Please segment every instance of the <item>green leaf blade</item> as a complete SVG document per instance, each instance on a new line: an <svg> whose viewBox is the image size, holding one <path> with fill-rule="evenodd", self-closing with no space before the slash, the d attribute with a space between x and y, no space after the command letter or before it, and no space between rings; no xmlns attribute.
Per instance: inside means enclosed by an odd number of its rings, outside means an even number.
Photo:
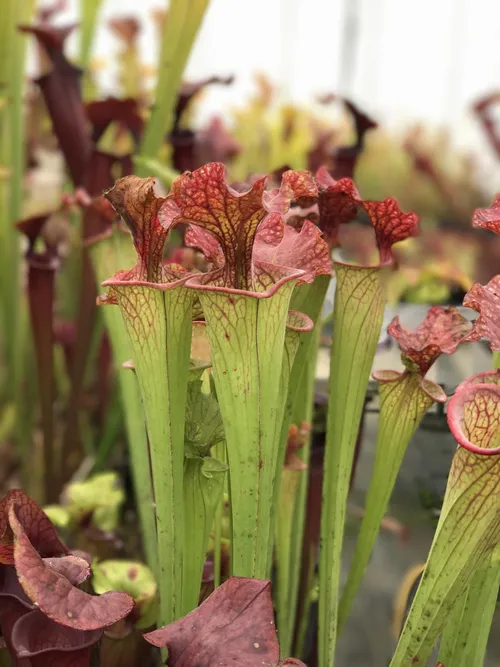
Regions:
<svg viewBox="0 0 500 667"><path fill-rule="evenodd" d="M336 263L337 280L334 313L334 336L331 356L327 434L324 469L323 500L321 527L319 623L319 667L331 667L334 663L338 618L338 597L341 555L347 498L355 444L362 415L369 377L382 325L385 301L383 282L383 269L358 267Z"/></svg>
<svg viewBox="0 0 500 667"><path fill-rule="evenodd" d="M146 284L113 283L113 290L116 294L131 346L145 414L149 440L155 500L158 553L158 578L160 594L160 623L168 624L180 616L182 602L182 565L184 541L183 502L184 426L191 335L191 318L193 293L182 285L157 287Z"/></svg>
<svg viewBox="0 0 500 667"><path fill-rule="evenodd" d="M401 667L418 660L425 664L454 607L470 585L476 572L487 566L493 551L500 540L500 516L499 507L500 485L500 457L497 445L500 434L500 389L497 384L462 384L449 403L447 416L449 425L459 445L452 463L440 518L424 572L390 667Z"/></svg>
<svg viewBox="0 0 500 667"><path fill-rule="evenodd" d="M387 371L375 376L379 381L380 413L374 469L365 501L365 511L347 581L342 594L339 610L339 632L347 619L370 558L382 520L386 512L395 482L406 450L423 417L434 401L430 394L422 388L422 378L416 373L399 373Z"/></svg>
<svg viewBox="0 0 500 667"><path fill-rule="evenodd" d="M467 590L457 602L447 622L441 643L438 660L448 667L466 667L484 664L487 642L497 602L498 591L500 583L499 551L497 547L493 552L489 562L475 573Z"/></svg>
<svg viewBox="0 0 500 667"><path fill-rule="evenodd" d="M156 524L154 513L154 494L150 468L149 449L146 432L145 419L136 374L124 370L121 365L132 357L132 349L118 308L106 307L103 312L105 324L108 331L113 351L114 363L119 383L132 470L137 507L143 535L144 547L147 561L153 572L157 573ZM94 272L99 283L103 282L109 274L118 272L120 267L133 265L136 257L129 235L115 230L110 236L99 240L90 247L90 254Z"/></svg>
<svg viewBox="0 0 500 667"><path fill-rule="evenodd" d="M209 457L205 458L196 457L192 458L186 457L184 464L184 496L185 542L183 568L183 615L188 613L197 607L199 599L202 574L210 533L213 523L216 509L222 496L227 465Z"/></svg>
<svg viewBox="0 0 500 667"><path fill-rule="evenodd" d="M207 331L211 346L214 378L226 435L229 462L233 535L233 574L240 576L267 578L269 570L269 548L274 531L273 490L278 452L276 426L283 414L284 397L281 388L286 323L288 308L294 284L288 281L267 298L259 298L251 293L228 293L207 289L198 291L207 323Z"/></svg>

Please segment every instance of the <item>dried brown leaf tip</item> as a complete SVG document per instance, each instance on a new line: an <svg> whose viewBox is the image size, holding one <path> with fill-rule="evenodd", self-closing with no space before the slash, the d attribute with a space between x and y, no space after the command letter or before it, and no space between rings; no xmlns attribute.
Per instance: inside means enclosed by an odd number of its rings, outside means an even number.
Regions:
<svg viewBox="0 0 500 667"><path fill-rule="evenodd" d="M409 330L402 326L397 316L393 319L388 328L388 333L397 341L401 348L403 362L409 370L418 372L423 376L441 354L453 354L460 343L468 341L472 330L472 324L462 316L460 312L454 307L444 308L435 305L429 309L423 322L413 331Z"/></svg>
<svg viewBox="0 0 500 667"><path fill-rule="evenodd" d="M145 635L145 639L155 646L168 648L167 666L172 667L192 667L197 664L206 667L228 667L233 664L242 667L255 667L260 664L269 667L280 667L280 665L302 665L302 662L279 661L279 648L274 621L270 582L261 580L232 577L214 591L197 609L178 621Z"/></svg>
<svg viewBox="0 0 500 667"><path fill-rule="evenodd" d="M500 235L500 194L497 194L491 207L482 209L476 209L473 215L472 222L473 226L486 229Z"/></svg>
<svg viewBox="0 0 500 667"><path fill-rule="evenodd" d="M474 330L471 334L469 340L478 340L483 337L488 340L493 351L500 351L500 275L497 275L484 286L475 282L464 298L463 305L473 309L479 313L479 317L474 321Z"/></svg>
<svg viewBox="0 0 500 667"><path fill-rule="evenodd" d="M307 422L302 422L300 427L292 423L289 428L286 449L284 468L290 470L307 470L307 465L299 458L298 453L305 445L309 437L311 429L311 425Z"/></svg>
<svg viewBox="0 0 500 667"><path fill-rule="evenodd" d="M160 221L159 213L166 200L162 197L158 197L154 191L155 181L152 177L144 179L134 176L127 176L118 180L112 188L104 193L105 198L109 201L115 210L123 219L132 233L133 240L138 256L138 263L131 273L129 279L142 280L150 282L163 282L162 264L164 245L169 231Z"/></svg>
<svg viewBox="0 0 500 667"><path fill-rule="evenodd" d="M121 232L128 234L128 232L124 225L120 223L120 220L109 201L102 195L90 197L86 191L82 189L77 189L73 198L73 203L78 206L89 215L93 216L95 220L96 233L92 234L85 239L85 245L89 246L98 241L111 235L114 229Z"/></svg>

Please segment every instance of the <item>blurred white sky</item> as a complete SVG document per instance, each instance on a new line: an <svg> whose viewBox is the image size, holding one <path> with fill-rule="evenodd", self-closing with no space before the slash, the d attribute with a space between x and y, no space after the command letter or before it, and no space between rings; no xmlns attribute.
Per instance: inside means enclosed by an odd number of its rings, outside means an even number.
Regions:
<svg viewBox="0 0 500 667"><path fill-rule="evenodd" d="M477 128L467 111L470 104L480 95L500 86L500 2L496 0L323 0L212 0L188 67L187 78L194 79L208 75L234 73L237 81L229 88L213 87L203 100L207 112L243 104L252 90L252 73L260 69L280 85L284 97L298 101L309 101L317 94L336 91L351 97L378 118L392 125L416 119L451 126L459 143L471 144L477 142ZM154 63L156 56L155 32L150 10L167 3L162 0L104 0L102 18L94 47L94 54L112 61L118 45L105 25L110 16L138 16L144 24L141 40L145 62ZM79 0L68 0L68 10L58 21L77 20ZM114 72L108 68L102 79L106 92L113 92ZM76 36L70 46L77 50Z"/></svg>

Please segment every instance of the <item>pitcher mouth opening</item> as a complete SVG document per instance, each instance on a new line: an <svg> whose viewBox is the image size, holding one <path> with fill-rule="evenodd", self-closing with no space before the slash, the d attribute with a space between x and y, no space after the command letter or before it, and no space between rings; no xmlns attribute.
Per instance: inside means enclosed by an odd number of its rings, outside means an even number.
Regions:
<svg viewBox="0 0 500 667"><path fill-rule="evenodd" d="M108 279L101 283L101 287L145 287L161 291L166 291L186 284L192 274L187 274L186 277L177 279L171 282L165 283L160 283L141 280L126 280L115 277Z"/></svg>
<svg viewBox="0 0 500 667"><path fill-rule="evenodd" d="M458 445L472 453L484 456L493 456L500 455L500 446L488 448L477 445L470 441L464 432L463 425L463 412L461 408L467 400L473 398L475 394L482 393L484 399L488 400L487 396L489 393L489 399L495 403L499 416L500 414L500 385L492 384L470 384L457 391L449 401L447 413L448 423L450 430ZM498 423L489 426L496 432L498 432ZM500 415L497 420L500 422ZM480 429L484 432L484 428Z"/></svg>
<svg viewBox="0 0 500 667"><path fill-rule="evenodd" d="M373 270L378 269L388 268L395 265L395 260L391 258L377 264L369 265L354 263L343 258L343 251L340 249L335 249L332 255L332 259L334 266L337 265L348 267L348 268Z"/></svg>
<svg viewBox="0 0 500 667"><path fill-rule="evenodd" d="M297 280L306 274L306 271L299 269L290 269L288 273L280 278L267 289L262 291L241 289L211 284L209 281L213 279L214 272L192 275L188 278L185 284L187 288L224 294L231 294L241 296L245 296L260 299L266 299L271 297L285 284L293 280Z"/></svg>

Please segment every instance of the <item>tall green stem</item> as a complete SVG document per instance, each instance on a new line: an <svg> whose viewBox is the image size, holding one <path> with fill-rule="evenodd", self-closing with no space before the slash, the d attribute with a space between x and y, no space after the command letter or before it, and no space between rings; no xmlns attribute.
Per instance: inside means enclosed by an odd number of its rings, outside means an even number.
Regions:
<svg viewBox="0 0 500 667"><path fill-rule="evenodd" d="M216 508L221 498L224 484L224 474L228 466L210 457L203 458L197 457L186 457L184 464L184 495L185 541L183 571L183 598L182 611L183 615L187 614L197 607L199 599L203 568L208 545L209 535L213 522Z"/></svg>
<svg viewBox="0 0 500 667"><path fill-rule="evenodd" d="M191 320L193 292L178 283L157 286L145 283L131 284L107 281L116 294L130 342L145 414L150 448L155 504L158 557L158 580L160 596L160 625L168 624L182 614L182 582L184 539L183 485L185 412L191 336Z"/></svg>
<svg viewBox="0 0 500 667"><path fill-rule="evenodd" d="M382 324L385 300L383 285L383 269L376 267L359 267L335 263L337 279L334 312L334 333L330 368L329 395L324 473L321 527L319 608L319 667L330 667L334 664L338 617L338 598L341 558L347 498L355 445L364 406L366 390Z"/></svg>
<svg viewBox="0 0 500 667"><path fill-rule="evenodd" d="M17 25L30 22L33 14L35 4L34 0L28 0L24 2L14 2L15 10L15 27L16 33L12 43L13 55L10 73L10 103L8 111L10 114L9 133L11 145L11 163L10 220L12 225L20 218L24 183L25 161L25 123L24 102L23 98L25 89L25 65L26 43L27 37L17 31ZM17 233L13 230L10 248L12 266L10 277L18 276L19 256L19 241ZM18 296L11 281L10 290L14 302L18 301ZM17 285L20 277L16 277Z"/></svg>
<svg viewBox="0 0 500 667"><path fill-rule="evenodd" d="M92 44L94 37L97 20L100 9L102 5L102 0L80 0L80 15L81 19L80 28L80 58L79 65L83 70L87 70L89 65Z"/></svg>
<svg viewBox="0 0 500 667"><path fill-rule="evenodd" d="M273 486L274 492L273 508L281 509L280 489L283 476L286 450L293 403L295 392L290 383L291 380L297 382L301 381L304 368L302 362L298 371L294 374L293 369L297 369L295 362L297 352L301 346L301 341L305 336L308 349L313 327L313 321L297 311L289 311L287 328L285 338L285 348L282 368L280 393L285 399L281 404L280 410L276 416L276 437L278 444L278 448ZM275 517L278 523L276 535L288 541L281 529L285 529L283 522L289 523L291 516L286 517L283 515ZM291 482L294 475L288 475L288 500L284 501L289 508L293 507L292 490L297 484ZM274 543L271 539L269 546L269 565L271 568ZM284 555L283 542L278 552L278 559ZM303 362L303 354L299 360ZM270 579L271 572L267 575Z"/></svg>
<svg viewBox="0 0 500 667"><path fill-rule="evenodd" d="M140 158L145 159L152 159L157 158L165 137L170 132L173 121L173 113L183 73L185 68L197 34L210 0L171 0L162 43L159 64L159 73L156 90L155 100L151 115L145 129L140 150ZM136 168L137 175L148 176L147 169L143 162L137 162Z"/></svg>
<svg viewBox="0 0 500 667"><path fill-rule="evenodd" d="M290 655L292 651L292 644L297 618L297 606L301 575L301 562L308 490L309 475L306 471L300 477L294 505L292 510L294 531L291 536L288 559L287 602L288 611L287 620L279 629L280 645L282 655ZM298 424L304 421L312 425L316 368L318 346L321 333L321 327L317 326L311 346L297 394L292 415L292 422ZM311 447L311 433L308 438L303 448L297 455L309 466ZM281 617L285 617L285 613L282 609Z"/></svg>
<svg viewBox="0 0 500 667"><path fill-rule="evenodd" d="M157 577L158 573L156 538L156 527L154 507L154 496L149 448L146 432L144 412L141 402L139 388L135 374L125 371L121 365L132 356L132 351L122 319L117 309L104 307L104 318L112 346L114 362L118 377L123 413L127 435L138 515L140 520L147 563ZM131 265L135 254L128 235L121 232L114 232L112 236L99 240L91 246L90 253L97 280L101 282L112 272L117 272L121 267Z"/></svg>
<svg viewBox="0 0 500 667"><path fill-rule="evenodd" d="M281 382L287 314L294 281L283 284L271 297L259 298L257 293L226 293L209 289L198 290L207 323L207 331L211 346L214 378L226 436L230 476L232 523L232 570L235 575L264 579L268 576L270 548L274 535L274 483L278 453L276 423L280 426L285 398L281 391Z"/></svg>
<svg viewBox="0 0 500 667"><path fill-rule="evenodd" d="M280 489L281 472L284 460L289 427L292 422L291 420L304 375L307 360L315 340L314 328L309 331L304 331L295 343L295 347L289 358L288 368L284 365L287 375L284 379L284 390L286 394L286 399L279 437L279 447L277 473L275 484L275 505L278 501ZM315 327L320 318L321 310L330 280L330 276L321 275L316 277L314 283L300 285L296 287L292 296L291 307L293 311L298 311L308 316L312 321ZM317 349L312 353L316 355Z"/></svg>
<svg viewBox="0 0 500 667"><path fill-rule="evenodd" d="M484 665L487 643L497 603L497 598L500 581L499 552L498 547L493 553L488 563L475 573L467 590L456 603L448 619L441 643L438 660L447 667L479 667Z"/></svg>
<svg viewBox="0 0 500 667"><path fill-rule="evenodd" d="M448 404L448 423L459 445L453 458L440 517L423 574L391 663L391 667L405 667L414 663L426 664L436 642L446 625L453 609L473 583L475 574L488 565L500 538L500 517L498 492L500 465L499 442L500 428L500 390L497 384L467 385L458 390Z"/></svg>
<svg viewBox="0 0 500 667"><path fill-rule="evenodd" d="M276 516L276 527L275 550L276 560L278 564L276 582L277 588L276 597L277 603L278 627L280 634L280 653L285 654L285 632L287 644L292 642L288 631L289 627L288 588L290 576L290 547L295 526L293 522L294 516L293 512L300 483L302 477L307 475L307 471L298 469L283 469L281 477L280 493Z"/></svg>
<svg viewBox="0 0 500 667"><path fill-rule="evenodd" d="M483 665L485 658L487 642L497 604L498 593L500 585L500 551L497 547L493 552L488 563L475 573L469 586L456 603L446 625L440 647L439 660L448 667L467 667L471 665ZM500 351L493 351L492 360L492 366L495 370L500 369Z"/></svg>
<svg viewBox="0 0 500 667"><path fill-rule="evenodd" d="M221 585L222 556L222 529L224 506L224 493L219 501L215 512L214 523L214 553L213 557L214 575L214 589ZM217 444L214 448L215 457L220 461L226 463L227 455L226 444L224 441ZM225 493L227 490L227 475L224 481Z"/></svg>
<svg viewBox="0 0 500 667"><path fill-rule="evenodd" d="M435 401L446 402L446 396L438 386L422 379L418 373L406 372L402 374L394 371L384 371L377 374L376 379L379 380L380 406L380 415L374 468L365 502L365 511L347 581L342 594L339 611L338 629L339 633L350 611L370 558L380 526L386 511L405 452L424 415Z"/></svg>
<svg viewBox="0 0 500 667"><path fill-rule="evenodd" d="M170 189L173 182L179 174L177 171L165 164L155 159L140 156L136 156L132 158L137 171L141 170L159 179L166 189Z"/></svg>
<svg viewBox="0 0 500 667"><path fill-rule="evenodd" d="M279 512L283 510L285 515L276 519L283 529L286 522L293 520L294 531L285 536L282 532L280 545L276 551L276 564L278 572L277 591L280 645L283 655L290 655L296 609L290 605L289 594L294 590L294 606L298 592L300 568L299 569L304 513L300 527L296 522L300 518L295 515L296 502L288 503L283 509L280 497L280 485L283 479L282 471L289 426L293 423L298 425L303 421L309 422L311 418L314 388L315 366L319 338L316 327L316 323L320 320L321 309L331 276L321 275L311 284L299 285L293 292L291 307L308 315L315 324L314 329L301 335L291 371L285 408L280 435L280 447L275 485L275 502ZM292 495L303 493L307 487L307 473L297 473L297 487ZM292 557L299 559L292 570ZM295 590L290 577L293 572ZM304 504L307 495L302 495L301 499ZM294 477L294 471L290 471L289 477ZM296 550L292 551L292 539Z"/></svg>
<svg viewBox="0 0 500 667"><path fill-rule="evenodd" d="M20 334L23 321L20 310L24 303L20 296L20 288L19 235L13 224L20 219L25 167L24 124L25 115L23 105L23 96L25 88L25 65L26 37L17 31L17 25L30 22L34 9L34 1L7 0L2 5L2 15L0 31L0 222L0 257L3 336L5 348L5 358L8 364L9 393L20 399L24 354L21 346L25 338Z"/></svg>

